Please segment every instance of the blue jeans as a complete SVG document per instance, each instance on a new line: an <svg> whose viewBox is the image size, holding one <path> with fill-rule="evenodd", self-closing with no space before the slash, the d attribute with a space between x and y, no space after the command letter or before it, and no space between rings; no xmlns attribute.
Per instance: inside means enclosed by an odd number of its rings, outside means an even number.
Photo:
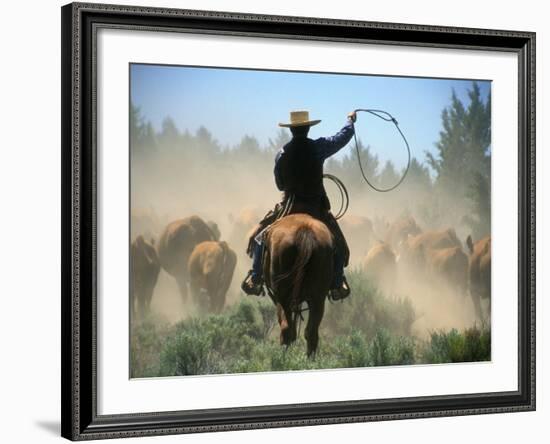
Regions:
<svg viewBox="0 0 550 444"><path fill-rule="evenodd" d="M332 289L336 289L341 287L343 283L344 277L344 259L340 255L335 253L334 256L333 263L334 267L333 272L333 279L331 287Z"/></svg>
<svg viewBox="0 0 550 444"><path fill-rule="evenodd" d="M262 268L263 244L256 241L255 240L253 254L252 274L252 282L257 283L261 280L262 274Z"/></svg>

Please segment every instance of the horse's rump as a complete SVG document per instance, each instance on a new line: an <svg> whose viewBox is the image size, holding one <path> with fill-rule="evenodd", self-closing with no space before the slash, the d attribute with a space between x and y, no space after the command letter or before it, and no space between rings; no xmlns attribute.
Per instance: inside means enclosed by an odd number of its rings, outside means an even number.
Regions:
<svg viewBox="0 0 550 444"><path fill-rule="evenodd" d="M277 221L269 228L266 238L267 255L264 267L267 284L280 302L288 301L297 304L312 298L325 297L329 287L332 274L333 248L333 241L330 232L324 223L306 214L292 214Z"/></svg>

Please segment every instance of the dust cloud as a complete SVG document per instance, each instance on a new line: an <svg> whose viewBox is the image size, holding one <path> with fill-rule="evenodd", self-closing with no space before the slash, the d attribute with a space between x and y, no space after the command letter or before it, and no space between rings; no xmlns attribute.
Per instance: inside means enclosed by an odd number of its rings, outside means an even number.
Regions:
<svg viewBox="0 0 550 444"><path fill-rule="evenodd" d="M198 215L206 221L214 221L220 229L221 236L237 254L237 265L227 297L227 304L232 304L244 297L239 287L252 261L245 253L248 232L281 197L276 188L273 177L274 155L284 141L284 133L269 147L260 147L252 138L244 138L240 146L222 149L207 131L196 135L186 134L164 140L145 150L133 149L131 159L131 230L132 238L143 234L147 240L157 240L167 223L192 215ZM350 149L347 157L341 161L328 161L325 170L337 175L348 187L350 198L349 211L341 221L341 226L350 246L351 254L350 268L360 268L369 249L378 241L386 240L389 229L396 220L405 216L413 217L422 231L454 228L463 244L470 230L463 220L468 211L463 201L453 201L452 197L434 193L425 173L422 177L412 170L401 186L392 193L376 193L362 181L357 164ZM413 325L415 336L424 337L432 330L455 328L461 330L479 323L469 294L457 294L454 289L441 285L410 270L403 264L397 264L397 282L392 296L410 298L418 318ZM161 269L151 306L153 310L173 323L192 314L194 309L184 306L173 278ZM340 196L333 184L327 183L326 187L334 210L340 207ZM398 245L391 245L398 257ZM419 163L421 172L427 168Z"/></svg>

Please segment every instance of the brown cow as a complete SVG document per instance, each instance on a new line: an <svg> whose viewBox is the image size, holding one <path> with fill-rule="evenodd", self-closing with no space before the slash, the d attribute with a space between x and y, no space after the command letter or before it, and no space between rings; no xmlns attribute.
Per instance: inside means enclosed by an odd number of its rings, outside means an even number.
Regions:
<svg viewBox="0 0 550 444"><path fill-rule="evenodd" d="M160 269L160 263L155 249L153 245L155 241L148 242L140 235L131 243L130 250L130 266L131 288L131 310L133 314L142 316L149 311L155 285L156 285Z"/></svg>
<svg viewBox="0 0 550 444"><path fill-rule="evenodd" d="M414 248L421 245L426 248L436 249L456 247L461 247L461 243L456 234L455 230L452 228L446 228L448 229L437 231L428 231L413 237L411 245Z"/></svg>
<svg viewBox="0 0 550 444"><path fill-rule="evenodd" d="M373 222L368 217L353 215L345 215L339 222L341 229L345 236L349 244L354 245L356 250L359 255L363 255L371 249L375 243L376 238L373 226Z"/></svg>
<svg viewBox="0 0 550 444"><path fill-rule="evenodd" d="M204 241L213 241L218 240L219 231L214 230L198 216L194 215L186 218L174 221L167 226L161 236L158 245L158 254L161 266L167 272L176 279L184 305L187 301L187 284L189 280L188 271L188 264L189 258L195 246Z"/></svg>
<svg viewBox="0 0 550 444"><path fill-rule="evenodd" d="M461 244L453 228L449 228L441 231L428 231L414 236L410 235L398 245L399 256L398 260L405 262L409 265L420 267L425 266L425 252L430 249L437 249L457 247L461 247Z"/></svg>
<svg viewBox="0 0 550 444"><path fill-rule="evenodd" d="M368 252L362 263L362 268L368 278L378 285L384 290L390 292L393 290L396 282L397 275L396 258L395 254L390 245L379 240Z"/></svg>
<svg viewBox="0 0 550 444"><path fill-rule="evenodd" d="M198 244L193 250L189 259L188 270L190 281L191 293L196 303L199 307L204 305L201 295L201 290L205 290L209 299L210 312L216 313L220 313L225 304L226 294L231 283L237 261L237 257L234 251L230 249L226 242L210 241L206 241Z"/></svg>
<svg viewBox="0 0 550 444"><path fill-rule="evenodd" d="M482 315L481 300L486 298L489 303L489 317L491 306L491 237L488 236L474 243L469 235L466 241L470 254L469 263L469 278L470 294L479 319L483 319Z"/></svg>
<svg viewBox="0 0 550 444"><path fill-rule="evenodd" d="M452 289L457 291L460 296L465 296L467 293L468 271L468 258L461 247L454 247L435 249L427 249L426 254L427 264L431 273L435 276L443 279Z"/></svg>
<svg viewBox="0 0 550 444"><path fill-rule="evenodd" d="M407 240L407 238L411 236L415 236L421 233L422 231L412 216L405 216L398 219L391 224L388 229L385 236L385 241L393 248L395 248L403 242Z"/></svg>
<svg viewBox="0 0 550 444"><path fill-rule="evenodd" d="M414 236L409 236L400 246L398 262L410 267L413 273L425 273L426 278L435 277L442 280L458 291L462 295L466 295L468 266L468 259L462 248L459 240L454 229L450 228L440 231L430 231Z"/></svg>

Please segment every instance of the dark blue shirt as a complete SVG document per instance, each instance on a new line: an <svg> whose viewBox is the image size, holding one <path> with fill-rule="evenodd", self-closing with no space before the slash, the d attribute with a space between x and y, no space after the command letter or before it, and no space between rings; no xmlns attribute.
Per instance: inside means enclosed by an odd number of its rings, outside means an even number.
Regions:
<svg viewBox="0 0 550 444"><path fill-rule="evenodd" d="M315 152L319 159L324 162L328 158L337 152L346 145L350 141L354 134L354 128L352 122L348 118L348 121L340 131L333 136L329 137L321 137L313 141ZM284 185L282 181L280 169L280 163L279 161L284 154L284 148L283 148L277 152L275 159L275 166L274 170L275 180L278 189L282 191L284 190Z"/></svg>

